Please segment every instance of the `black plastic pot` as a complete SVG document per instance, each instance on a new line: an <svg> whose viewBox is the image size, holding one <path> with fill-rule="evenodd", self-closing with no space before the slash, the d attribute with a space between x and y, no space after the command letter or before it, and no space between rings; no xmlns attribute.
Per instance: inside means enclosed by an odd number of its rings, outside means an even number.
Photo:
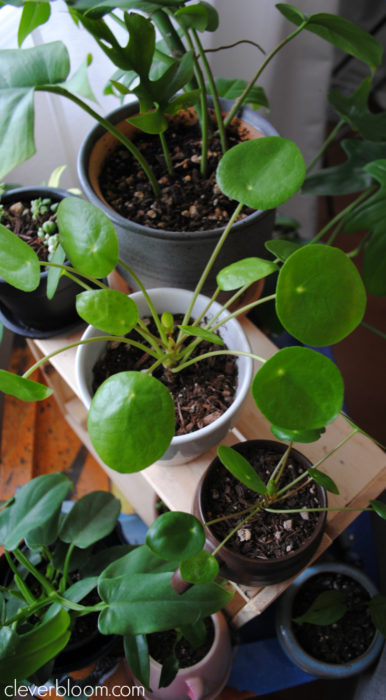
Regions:
<svg viewBox="0 0 386 700"><path fill-rule="evenodd" d="M118 233L121 259L129 264L147 288L168 286L193 290L224 228L201 231L188 232L170 231L143 226L124 218L112 209L103 198L99 190L98 179L102 164L117 142L98 124L91 131L82 144L78 160L78 174L83 191L88 199L106 213L114 224ZM270 237L274 226L275 210L257 211L234 225L202 291L207 294L212 294L216 286L215 278L218 271L225 266L245 257L267 256L264 244ZM277 132L271 124L251 109L242 108L237 117L265 136L278 136ZM138 102L133 102L110 113L107 119L127 133L131 133L132 128L125 119L138 112ZM118 270L134 290L138 287L125 270L118 266ZM224 112L229 111L232 102L228 100L221 100L221 105Z"/></svg>
<svg viewBox="0 0 386 700"><path fill-rule="evenodd" d="M24 292L13 287L0 277L0 313L3 324L11 330L21 335L32 337L50 337L66 331L81 323L75 307L75 299L80 290L80 286L67 277L61 276L54 298L49 300L46 294L48 270L42 270L40 284L37 289L31 292ZM2 198L2 203L8 205L17 201L27 201L41 197L50 198L54 202L61 201L64 197L71 196L69 192L60 189L44 187L38 188L25 187L8 191Z"/></svg>
<svg viewBox="0 0 386 700"><path fill-rule="evenodd" d="M217 554L220 565L220 573L225 577L237 583L253 586L271 585L286 580L295 575L308 564L318 547L323 535L326 517L326 512L322 511L318 516L317 522L313 534L297 549L284 556L271 559L262 559L250 558L233 551L224 545ZM213 472L221 463L216 456L200 480L195 494L193 512L204 524L208 519L206 512L206 496ZM263 448L272 451L276 451L279 459L286 449L286 445L278 442L267 440L250 440L233 445L233 448L247 459L251 458L254 450ZM312 467L311 463L306 457L293 448L290 457L306 469ZM209 527L205 528L208 550L213 551L220 543ZM321 506L326 508L327 500L325 489L316 484L317 492Z"/></svg>

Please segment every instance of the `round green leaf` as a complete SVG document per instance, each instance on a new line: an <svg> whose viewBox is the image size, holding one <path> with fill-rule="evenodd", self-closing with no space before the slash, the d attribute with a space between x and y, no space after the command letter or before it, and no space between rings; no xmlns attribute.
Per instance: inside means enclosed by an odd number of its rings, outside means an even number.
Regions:
<svg viewBox="0 0 386 700"><path fill-rule="evenodd" d="M114 226L108 217L97 207L86 201L75 197L67 197L60 202L57 212L57 219L61 244L72 264L81 272L98 278L107 276L116 266L118 258L118 241Z"/></svg>
<svg viewBox="0 0 386 700"><path fill-rule="evenodd" d="M354 330L362 320L366 304L366 293L360 276L355 266L345 253L336 248L318 244L306 246L293 253L284 264L279 274L277 285L276 309L279 319L288 332L305 344L315 346L324 346L338 342Z"/></svg>
<svg viewBox="0 0 386 700"><path fill-rule="evenodd" d="M193 584L202 584L211 582L216 578L219 572L219 565L214 556L205 550L202 550L193 556L181 562L180 569L181 577L186 581Z"/></svg>
<svg viewBox="0 0 386 700"><path fill-rule="evenodd" d="M0 390L7 394L14 396L24 401L38 401L49 397L53 393L51 389L45 385L22 377L5 370L0 369Z"/></svg>
<svg viewBox="0 0 386 700"><path fill-rule="evenodd" d="M168 561L178 561L188 559L196 554L201 550L205 543L205 536L203 527L196 517L188 513L176 512L165 513L155 520L149 529L146 538L146 544L154 554Z"/></svg>
<svg viewBox="0 0 386 700"><path fill-rule="evenodd" d="M76 309L80 317L93 326L107 333L118 335L124 335L130 331L136 325L138 318L138 309L134 301L125 294L119 291L111 289L102 289L98 290L86 291L77 295L76 302Z"/></svg>
<svg viewBox="0 0 386 700"><path fill-rule="evenodd" d="M289 140L281 137L264 137L243 142L228 150L219 163L217 170L217 183L225 195L254 209L272 209L282 204L298 191L304 181L305 173L305 166L303 158L296 144Z"/></svg>
<svg viewBox="0 0 386 700"><path fill-rule="evenodd" d="M160 459L169 446L174 433L175 420L174 413L174 405L171 395L163 384L151 376L132 371L117 373L105 381L98 389L92 401L88 416L88 427L90 438L95 449L103 461L114 470L124 473L140 471Z"/></svg>
<svg viewBox="0 0 386 700"><path fill-rule="evenodd" d="M119 516L120 510L120 501L109 492L101 491L94 491L87 494L77 501L72 508L66 515L61 525L59 535L60 539L65 542L73 544L82 549L86 548L98 541L110 533L113 529Z"/></svg>
<svg viewBox="0 0 386 700"><path fill-rule="evenodd" d="M271 425L271 431L276 438L282 441L287 441L304 443L308 443L313 442L319 439L322 433L325 432L325 428L321 428L310 430L293 430L283 429L279 426Z"/></svg>
<svg viewBox="0 0 386 700"><path fill-rule="evenodd" d="M40 265L38 257L34 250L24 241L6 227L0 224L0 274L6 282L20 290L27 292L32 291L38 287L40 283Z"/></svg>
<svg viewBox="0 0 386 700"><path fill-rule="evenodd" d="M259 258L245 258L234 263L224 268L217 274L216 278L217 284L221 290L226 291L236 290L246 285L249 285L261 279L278 270L278 266L273 262Z"/></svg>
<svg viewBox="0 0 386 700"><path fill-rule="evenodd" d="M258 493L263 495L267 492L267 488L265 484L244 456L230 447L225 445L220 445L217 450L218 457L231 474L249 488Z"/></svg>
<svg viewBox="0 0 386 700"><path fill-rule="evenodd" d="M252 386L252 395L259 409L270 422L286 429L303 431L322 427L334 420L342 409L344 388L342 377L336 365L328 358L313 350L301 347L288 347L279 351L262 366L255 376Z"/></svg>

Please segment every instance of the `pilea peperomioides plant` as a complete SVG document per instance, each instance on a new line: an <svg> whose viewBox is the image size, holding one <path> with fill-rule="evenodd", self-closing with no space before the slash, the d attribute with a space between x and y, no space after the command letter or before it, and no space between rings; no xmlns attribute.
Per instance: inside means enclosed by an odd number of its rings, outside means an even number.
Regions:
<svg viewBox="0 0 386 700"><path fill-rule="evenodd" d="M0 543L3 547L7 566L0 587L1 626L0 631L0 683L5 684L27 679L39 685L47 681L54 669L55 660L71 641L71 635L78 620L91 616L94 620L88 636L93 634L96 612L98 616L98 630L103 635L121 635L129 665L145 685L149 687L149 658L145 634L176 628L195 645L201 644L206 633L203 619L224 607L233 596L214 582L190 588L184 596L178 595L171 585L171 579L180 559L191 556L203 545L205 538L201 525L190 515L180 514L181 533L170 543L174 546L173 559L155 556L147 545L113 544L105 538L113 531L120 513L120 502L110 493L99 491L89 493L78 500L67 513L60 511L72 484L63 474L55 473L37 477L21 487L0 511ZM168 671L165 686L171 682L174 673ZM92 592L94 601L84 600ZM175 675L178 670L178 663L173 665Z"/></svg>
<svg viewBox="0 0 386 700"><path fill-rule="evenodd" d="M227 196L239 202L199 280L175 343L170 338L172 320L169 313L157 315L151 301L151 295L127 264L120 261L136 281L144 294L157 327L158 335L150 335L139 318L136 306L130 297L109 288L99 279L108 275L118 262L118 244L114 228L108 218L94 206L76 198L67 198L58 207L59 256L62 250L71 262L70 267L55 261L40 263L33 251L4 227L0 227L1 262L0 273L11 284L29 292L37 283L41 264L48 266L55 277L66 274L77 280L84 291L78 295L77 307L80 317L106 334L96 340L119 340L129 344L134 342L125 335L135 327L142 338L139 344L155 361L147 372L126 372L109 378L99 388L92 402L88 418L90 436L96 450L106 464L119 471L130 472L145 468L162 456L174 435L174 414L172 400L165 386L151 376L152 369L162 362L172 372L180 372L191 363L200 361L206 354L190 358L191 353L203 336L221 344L216 332L226 320L210 314L211 302L221 290L235 292L223 307L228 308L251 283L279 270L275 293L232 312L232 318L274 298L278 315L285 328L303 344L318 346L336 343L350 333L362 320L367 297L360 276L350 259L338 249L315 244L304 246L290 255L283 265L278 257L272 262L254 257L238 261L219 272L217 277L218 287L201 318L190 319L193 304L243 204L263 209L277 206L291 196L302 184L305 168L300 152L291 141L277 137L266 137L243 143L228 151L221 161L217 173L218 185ZM321 430L340 413L343 402L343 381L338 369L328 358L309 348L294 347L281 350L269 360L252 354L262 365L255 378L253 394L260 410L274 426L290 431ZM34 369L50 358L40 360L21 377L3 370L0 374L0 389L24 400L42 400L51 393L49 388L28 379ZM220 348L214 353L244 354L236 349ZM289 254L279 244L281 258ZM94 340L75 341L70 347ZM233 172L242 173L235 183ZM256 171L255 164L259 159L262 168ZM90 281L99 288L91 290Z"/></svg>

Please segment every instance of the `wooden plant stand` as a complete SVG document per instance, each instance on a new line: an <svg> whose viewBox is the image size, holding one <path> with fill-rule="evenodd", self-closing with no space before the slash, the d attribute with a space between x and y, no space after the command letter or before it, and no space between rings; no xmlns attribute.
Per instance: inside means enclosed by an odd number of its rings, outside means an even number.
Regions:
<svg viewBox="0 0 386 700"><path fill-rule="evenodd" d="M140 473L126 475L115 472L102 463L91 446L86 427L86 411L78 396L74 368L76 349L71 349L52 358L51 362L43 367L47 382L51 387L65 417L76 433L99 462L101 466L133 506L144 521L150 524L153 519L154 492L158 494L168 507L174 510L191 511L194 492L200 477L215 455L215 448L187 465L166 467L156 463ZM335 479L340 491L339 495L329 494L329 506L334 507L349 506L353 508L365 507L371 498L376 498L386 487L386 458L384 452L365 436L357 434L325 462L323 469ZM240 626L265 609L288 585L289 580L276 585L254 588L229 584L236 588L236 594L229 605L228 610L235 626ZM250 395L236 426L229 432L224 442L231 445L240 440L253 439L272 439L269 424L256 408ZM340 416L316 443L294 445L314 463L351 432L350 425ZM354 511L337 512L333 511L328 514L326 531L315 557L319 556L360 512ZM254 352L267 358L274 354L278 349L246 318L241 320ZM80 333L65 338L59 337L48 340L29 340L30 348L37 359L69 343L76 341Z"/></svg>

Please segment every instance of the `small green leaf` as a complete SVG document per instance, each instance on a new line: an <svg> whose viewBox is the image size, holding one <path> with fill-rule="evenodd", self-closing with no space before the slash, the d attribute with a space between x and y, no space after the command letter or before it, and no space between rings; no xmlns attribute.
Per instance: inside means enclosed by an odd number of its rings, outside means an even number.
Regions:
<svg viewBox="0 0 386 700"><path fill-rule="evenodd" d="M155 520L149 529L146 538L146 544L154 554L168 561L180 561L191 557L201 550L205 543L205 536L202 524L191 514L179 512L169 512L163 514Z"/></svg>
<svg viewBox="0 0 386 700"><path fill-rule="evenodd" d="M98 389L92 401L88 416L88 427L90 438L96 451L104 462L114 470L124 473L138 472L161 458L169 446L174 433L175 419L173 399L164 385L153 377L137 372L120 372L107 379ZM157 416L156 422L153 416Z"/></svg>
<svg viewBox="0 0 386 700"><path fill-rule="evenodd" d="M383 221L375 226L366 246L364 253L362 267L362 277L367 291L375 296L382 297L386 295L386 238Z"/></svg>
<svg viewBox="0 0 386 700"><path fill-rule="evenodd" d="M54 297L62 272L60 268L52 267L48 267L47 284L47 298L50 299ZM65 262L65 252L60 244L59 244L50 259L50 262L61 265Z"/></svg>
<svg viewBox="0 0 386 700"><path fill-rule="evenodd" d="M172 333L174 328L174 319L173 315L168 312L164 312L161 316L161 321L162 325L166 332L167 333Z"/></svg>
<svg viewBox="0 0 386 700"><path fill-rule="evenodd" d="M96 103L98 102L92 89L90 84L87 70L92 61L92 56L89 54L72 76L62 84L62 87L70 93L74 93L84 98Z"/></svg>
<svg viewBox="0 0 386 700"><path fill-rule="evenodd" d="M329 101L331 105L353 130L359 132L362 138L371 142L381 142L386 140L386 114L383 112L374 113L369 110L368 103L370 94L373 87L371 77L364 80L353 94L347 97L338 92L331 92L329 95ZM379 153L374 159L382 157L383 153Z"/></svg>
<svg viewBox="0 0 386 700"><path fill-rule="evenodd" d="M168 121L160 110L156 108L156 110L144 113L127 119L128 122L142 131L149 134L162 134L168 127Z"/></svg>
<svg viewBox="0 0 386 700"><path fill-rule="evenodd" d="M348 233L362 229L368 230L384 223L386 212L386 159L381 159L372 162L364 166L364 170L368 173L380 184L380 188L370 197L358 206L349 214L345 223L345 231Z"/></svg>
<svg viewBox="0 0 386 700"><path fill-rule="evenodd" d="M265 242L265 248L283 262L292 255L292 253L299 249L303 244L280 239L276 239L274 240L270 240Z"/></svg>
<svg viewBox="0 0 386 700"><path fill-rule="evenodd" d="M282 441L287 441L305 443L310 443L315 441L320 438L321 434L325 432L325 428L321 428L310 430L285 430L275 425L271 425L271 431L276 438Z"/></svg>
<svg viewBox="0 0 386 700"><path fill-rule="evenodd" d="M125 656L129 667L135 678L140 681L145 688L149 690L149 685L150 665L148 647L146 635L125 635L123 639Z"/></svg>
<svg viewBox="0 0 386 700"><path fill-rule="evenodd" d="M299 9L294 6L287 3L279 3L275 6L283 16L294 24L299 25L308 18L302 13Z"/></svg>
<svg viewBox="0 0 386 700"><path fill-rule="evenodd" d="M137 322L138 318L138 309L134 301L124 293L117 290L109 289L98 289L100 290L86 291L78 294L76 298L76 310L80 317L88 323L106 333L123 336L133 329Z"/></svg>
<svg viewBox="0 0 386 700"><path fill-rule="evenodd" d="M238 289L246 285L249 285L269 275L278 270L278 266L274 263L260 258L251 258L253 257L240 260L224 268L217 274L216 279L219 288L224 291L229 291Z"/></svg>
<svg viewBox="0 0 386 700"><path fill-rule="evenodd" d="M81 549L85 549L109 534L115 526L119 516L120 510L120 501L110 493L102 491L94 491L87 494L77 501L64 518L60 526L59 536L62 541L73 544Z"/></svg>
<svg viewBox="0 0 386 700"><path fill-rule="evenodd" d="M75 197L67 197L60 202L57 212L57 219L61 244L72 263L80 272L97 278L107 276L116 266L118 259L118 241L114 226L108 217L97 207L86 201Z"/></svg>
<svg viewBox="0 0 386 700"><path fill-rule="evenodd" d="M368 604L372 620L374 624L384 637L386 637L386 595L376 594L369 602Z"/></svg>
<svg viewBox="0 0 386 700"><path fill-rule="evenodd" d="M202 550L197 553L188 559L183 560L180 564L180 569L181 577L186 581L193 584L202 584L211 582L218 576L219 570L219 565L214 556L205 550Z"/></svg>
<svg viewBox="0 0 386 700"><path fill-rule="evenodd" d="M246 459L244 456L232 448L225 445L220 445L217 450L218 457L226 468L231 472L233 476L249 488L257 493L262 495L266 494L267 490L266 484L262 480L250 463Z"/></svg>
<svg viewBox="0 0 386 700"><path fill-rule="evenodd" d="M370 500L370 504L375 512L381 517L381 518L386 519L386 504L379 500Z"/></svg>
<svg viewBox="0 0 386 700"><path fill-rule="evenodd" d="M321 593L314 601L306 612L301 616L293 619L296 623L301 624L305 622L318 625L325 626L332 624L342 618L347 611L347 607L344 602L344 597L342 591L336 590L328 590Z"/></svg>
<svg viewBox="0 0 386 700"><path fill-rule="evenodd" d="M205 643L207 633L205 623L203 619L199 619L197 622L190 625L183 626L179 626L179 630L184 638L188 640L190 644L193 648L197 648Z"/></svg>
<svg viewBox="0 0 386 700"><path fill-rule="evenodd" d="M47 22L50 16L50 2L26 2L23 7L22 14L19 22L18 33L18 45L21 46L27 36L38 27Z"/></svg>
<svg viewBox="0 0 386 700"><path fill-rule="evenodd" d="M207 330L199 326L179 325L177 327L189 336L196 337L206 341L220 345L224 345L224 342L220 335L213 332Z"/></svg>
<svg viewBox="0 0 386 700"><path fill-rule="evenodd" d="M286 429L303 431L322 427L334 420L342 409L344 389L343 380L338 368L330 359L311 349L302 347L289 347L280 350L264 364L256 374L252 386L252 395L258 407L266 418L272 423Z"/></svg>
<svg viewBox="0 0 386 700"><path fill-rule="evenodd" d="M0 390L7 394L14 396L24 401L39 401L48 398L54 391L45 385L33 381L14 374L6 370L0 370Z"/></svg>
<svg viewBox="0 0 386 700"><path fill-rule="evenodd" d="M235 101L243 92L247 85L247 81L236 79L216 78L215 81L216 86L219 97ZM254 86L249 92L243 103L244 104L250 104L255 110L263 106L268 108L269 106L268 99L262 87ZM209 85L206 91L209 92Z"/></svg>
<svg viewBox="0 0 386 700"><path fill-rule="evenodd" d="M215 31L218 27L219 20L217 12L214 7L201 0L202 2L179 8L174 14L181 25L187 29L195 29L201 32L208 31Z"/></svg>
<svg viewBox="0 0 386 700"><path fill-rule="evenodd" d="M261 210L272 209L282 204L298 191L302 184L305 176L305 166L303 158L296 144L289 140L281 137L263 137L241 143L228 150L219 163L217 170L217 182L223 193L229 197L254 209ZM235 173L239 174L236 179Z"/></svg>
<svg viewBox="0 0 386 700"><path fill-rule="evenodd" d="M159 688L164 688L169 686L173 681L176 678L180 665L176 655L173 650L166 658L163 662L161 672L159 683Z"/></svg>
<svg viewBox="0 0 386 700"><path fill-rule="evenodd" d="M40 265L38 257L35 251L24 241L6 227L0 224L0 274L6 282L20 290L27 292L35 290L40 285Z"/></svg>
<svg viewBox="0 0 386 700"><path fill-rule="evenodd" d="M316 244L312 244L301 248L290 256L280 270L276 290L276 311L281 322L288 332L304 344L318 347L337 343L352 332L362 320L366 305L366 292L357 268L344 252L337 248Z"/></svg>
<svg viewBox="0 0 386 700"><path fill-rule="evenodd" d="M315 468L309 468L307 471L308 473L314 481L330 492L339 495L339 490L337 486L333 480L326 474L319 470Z"/></svg>

